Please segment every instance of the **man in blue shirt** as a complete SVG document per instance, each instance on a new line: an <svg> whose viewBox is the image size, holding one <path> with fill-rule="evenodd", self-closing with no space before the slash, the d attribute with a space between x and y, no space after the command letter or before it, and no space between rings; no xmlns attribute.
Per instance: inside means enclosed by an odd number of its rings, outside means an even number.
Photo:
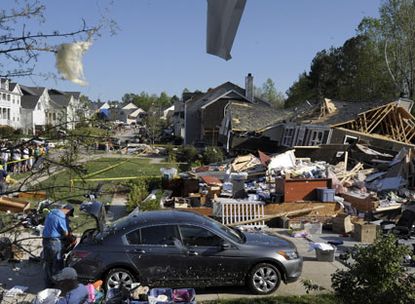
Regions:
<svg viewBox="0 0 415 304"><path fill-rule="evenodd" d="M47 216L45 222L43 233L43 249L45 273L45 279L47 286L51 287L53 284L52 276L58 273L64 267L63 244L64 240L70 236L70 230L68 216L73 216L73 207L69 205L66 205L58 209L53 209Z"/></svg>

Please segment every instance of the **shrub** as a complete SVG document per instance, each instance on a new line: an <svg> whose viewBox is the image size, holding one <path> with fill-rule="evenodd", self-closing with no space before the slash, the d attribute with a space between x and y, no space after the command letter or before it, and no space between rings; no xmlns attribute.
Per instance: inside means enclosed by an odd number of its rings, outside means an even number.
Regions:
<svg viewBox="0 0 415 304"><path fill-rule="evenodd" d="M174 146L172 145L167 145L166 148L166 152L168 160L168 162L172 162L172 163L176 161L176 152L178 151L176 151Z"/></svg>
<svg viewBox="0 0 415 304"><path fill-rule="evenodd" d="M206 164L216 163L222 161L223 161L223 153L221 149L217 147L207 147L203 154L203 164L208 165Z"/></svg>
<svg viewBox="0 0 415 304"><path fill-rule="evenodd" d="M186 146L179 147L179 148L176 155L176 160L180 162L185 162L190 163L194 162L197 158L198 157L198 153L196 148L190 145L184 145Z"/></svg>
<svg viewBox="0 0 415 304"><path fill-rule="evenodd" d="M139 206L140 211L144 211L159 210L160 208L160 204L159 200L155 199L157 200L149 200L145 202L140 203Z"/></svg>
<svg viewBox="0 0 415 304"><path fill-rule="evenodd" d="M4 138L9 139L13 137L15 130L15 129L9 126L1 126L0 129L0 138Z"/></svg>
<svg viewBox="0 0 415 304"><path fill-rule="evenodd" d="M130 189L127 202L127 211L131 211L138 206L140 207L140 210L155 210L153 209L145 209L148 208L152 208L153 205L147 202L142 205L143 201L149 194L151 190L156 189L161 187L161 178L153 177L142 177L144 178L136 179L126 184Z"/></svg>
<svg viewBox="0 0 415 304"><path fill-rule="evenodd" d="M404 257L410 253L409 247L397 244L397 239L392 235L387 235L377 239L374 244L364 247L356 247L352 255L354 259L354 263L350 264L348 270L337 270L332 276L332 286L335 292L344 303L353 304L363 303L367 304L390 303L403 304L415 303L415 281L413 276L406 273L402 264Z"/></svg>

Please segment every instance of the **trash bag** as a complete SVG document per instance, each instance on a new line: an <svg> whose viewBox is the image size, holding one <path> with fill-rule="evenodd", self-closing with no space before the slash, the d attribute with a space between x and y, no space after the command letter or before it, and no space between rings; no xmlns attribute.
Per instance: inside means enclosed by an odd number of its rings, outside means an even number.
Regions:
<svg viewBox="0 0 415 304"><path fill-rule="evenodd" d="M59 299L59 295L61 294L61 290L57 289L48 289L50 288L42 290L38 293L37 293L36 297L33 301L32 304L55 304Z"/></svg>

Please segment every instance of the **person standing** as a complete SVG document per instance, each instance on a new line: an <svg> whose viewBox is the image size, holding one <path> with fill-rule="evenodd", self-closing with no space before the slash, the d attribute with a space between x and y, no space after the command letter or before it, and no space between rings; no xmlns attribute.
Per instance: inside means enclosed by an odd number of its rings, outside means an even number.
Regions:
<svg viewBox="0 0 415 304"><path fill-rule="evenodd" d="M26 172L29 171L29 150L27 146L23 146L21 151L22 153L22 157L24 160L21 167L22 168L22 172Z"/></svg>
<svg viewBox="0 0 415 304"><path fill-rule="evenodd" d="M9 152L8 154L7 149L5 145L3 145L1 149L1 154L2 164L5 171L7 172L7 163L9 159Z"/></svg>
<svg viewBox="0 0 415 304"><path fill-rule="evenodd" d="M64 257L63 246L67 239L70 237L69 216L73 216L73 209L66 205L58 209L53 209L46 217L42 236L43 254L45 270L45 282L49 287L53 285L53 276L63 269L64 263Z"/></svg>
<svg viewBox="0 0 415 304"><path fill-rule="evenodd" d="M4 169L2 165L0 165L0 194L4 194L7 190L7 184L6 179L8 174L7 173Z"/></svg>
<svg viewBox="0 0 415 304"><path fill-rule="evenodd" d="M21 163L21 151L19 148L15 147L12 151L13 169L12 173L20 173Z"/></svg>

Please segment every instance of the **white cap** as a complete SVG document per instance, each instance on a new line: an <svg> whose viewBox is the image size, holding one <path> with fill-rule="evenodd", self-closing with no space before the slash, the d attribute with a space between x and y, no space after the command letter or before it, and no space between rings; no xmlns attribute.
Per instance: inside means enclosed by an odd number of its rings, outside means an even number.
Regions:
<svg viewBox="0 0 415 304"><path fill-rule="evenodd" d="M53 278L55 281L72 280L76 280L77 278L77 273L75 269L71 267L66 267L63 269L57 274L53 276Z"/></svg>

